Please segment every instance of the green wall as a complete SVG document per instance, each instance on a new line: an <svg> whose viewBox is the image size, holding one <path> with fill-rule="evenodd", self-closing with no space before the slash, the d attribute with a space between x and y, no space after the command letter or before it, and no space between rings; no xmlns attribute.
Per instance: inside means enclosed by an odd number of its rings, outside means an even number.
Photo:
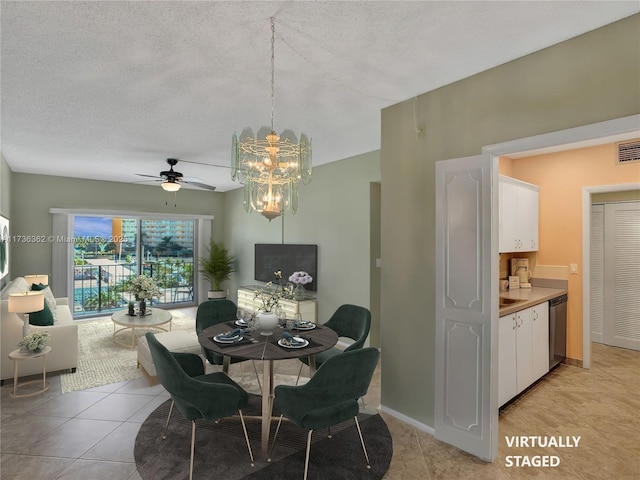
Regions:
<svg viewBox="0 0 640 480"><path fill-rule="evenodd" d="M11 189L12 173L6 161L0 151L0 214L11 221ZM0 280L0 290L4 287L9 280L11 275L11 268L12 258L10 255L9 260L9 274Z"/></svg>
<svg viewBox="0 0 640 480"><path fill-rule="evenodd" d="M640 14L626 19L433 91L382 110L381 164L382 188L382 276L381 281L382 405L428 426L434 426L435 258L435 161L480 154L483 146L640 113ZM416 121L425 125L425 138L415 137L414 112Z"/></svg>
<svg viewBox="0 0 640 480"><path fill-rule="evenodd" d="M0 214L9 219L10 214L11 182L12 173L5 159L0 152Z"/></svg>
<svg viewBox="0 0 640 480"><path fill-rule="evenodd" d="M629 190L627 191L614 192L600 193L592 194L591 199L592 204L601 203L613 202L636 201L640 201L640 190ZM635 179L636 181L639 179Z"/></svg>
<svg viewBox="0 0 640 480"><path fill-rule="evenodd" d="M174 196L163 191L158 187L19 173L12 173L13 195L11 214L13 235L51 235L51 208L122 210L156 213L214 215L213 231L215 240L223 240L232 254L237 256L237 271L226 285L230 292L230 298L235 300L237 285L254 284L254 243L281 243L283 239L283 219L268 220L254 213L248 215L242 207L242 188L224 193L181 189L175 198L178 207L173 206ZM371 194L372 182L380 182L380 153L376 151L313 168L312 183L300 187L299 214L284 217L284 242L317 244L319 254L318 277L318 311L320 320L325 322L340 304L349 303L370 307L372 301L370 289L371 241L370 222L380 217L378 194ZM51 271L51 245L12 244L12 277L43 270L43 264ZM26 196L21 192L34 192Z"/></svg>
<svg viewBox="0 0 640 480"><path fill-rule="evenodd" d="M320 322L325 322L341 304L348 303L369 307L371 303L369 286L371 254L370 244L371 184L380 180L380 167L379 152L375 151L313 168L312 183L300 187L298 214L284 216L284 238L283 233L283 218L278 218L271 222L256 213L247 214L242 207L243 191L239 189L227 193L225 222L226 242L229 250L239 258L238 271L233 275L231 298L236 299L236 286L254 284L254 243L297 243L318 245L318 314Z"/></svg>
<svg viewBox="0 0 640 480"><path fill-rule="evenodd" d="M153 213L208 215L215 215L213 230L222 232L218 225L223 225L222 193L183 189L176 194L165 192L158 186L152 186L20 173L13 172L12 178L11 225L12 235L39 236L52 234L52 217L49 210L53 208L114 210ZM11 248L11 276L14 277L35 272L50 273L52 264L51 244L46 243L40 244L12 243Z"/></svg>

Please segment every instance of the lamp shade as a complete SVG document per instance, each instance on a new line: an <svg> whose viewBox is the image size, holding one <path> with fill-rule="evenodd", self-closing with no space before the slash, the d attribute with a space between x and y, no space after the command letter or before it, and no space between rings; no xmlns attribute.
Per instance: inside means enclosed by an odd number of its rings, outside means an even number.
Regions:
<svg viewBox="0 0 640 480"><path fill-rule="evenodd" d="M42 291L30 291L30 292L10 294L8 300L8 311L14 313L30 313L40 311L44 309L44 295Z"/></svg>
<svg viewBox="0 0 640 480"><path fill-rule="evenodd" d="M34 274L32 275L24 275L25 280L27 281L29 285L34 284L38 285L39 284L48 285L48 275L46 274Z"/></svg>
<svg viewBox="0 0 640 480"><path fill-rule="evenodd" d="M179 191L181 187L180 184L175 181L167 180L169 181L166 181L161 184L162 188L166 191L173 192Z"/></svg>

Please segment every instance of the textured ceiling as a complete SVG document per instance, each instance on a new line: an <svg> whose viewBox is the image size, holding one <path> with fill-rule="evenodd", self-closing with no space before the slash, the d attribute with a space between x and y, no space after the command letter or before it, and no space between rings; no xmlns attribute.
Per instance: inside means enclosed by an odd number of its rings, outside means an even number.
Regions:
<svg viewBox="0 0 640 480"><path fill-rule="evenodd" d="M230 166L231 135L250 125L255 131L270 122L270 16L276 17L275 129L307 133L313 140L313 164L319 165L380 148L380 109L639 12L638 1L453 2L422 1L400 2L239 2L203 1L197 2L1 1L1 151L13 171L130 182L144 180L135 173L154 175L166 168L165 158L174 157L208 166L180 163L176 170L225 191L240 186L231 181L228 169L210 165Z"/></svg>

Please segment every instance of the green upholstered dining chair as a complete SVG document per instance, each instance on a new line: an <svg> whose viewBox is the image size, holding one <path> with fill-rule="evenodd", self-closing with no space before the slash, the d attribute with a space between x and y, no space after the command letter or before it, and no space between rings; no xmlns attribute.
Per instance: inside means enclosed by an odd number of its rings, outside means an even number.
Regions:
<svg viewBox="0 0 640 480"><path fill-rule="evenodd" d="M345 304L339 307L328 321L324 325L335 331L339 337L345 337L354 341L344 350L334 347L315 355L315 363L317 369L328 359L344 352L355 350L363 348L364 342L369 334L371 322L371 314L368 309L360 306ZM298 375L298 381L304 364L309 365L309 357L300 357L302 363Z"/></svg>
<svg viewBox="0 0 640 480"><path fill-rule="evenodd" d="M146 337L156 370L159 381L171 396L172 402L162 439L166 438L168 428L174 404L185 418L192 421L191 447L189 479L192 480L193 472L196 426L196 420L201 419L209 421L213 421L239 413L240 418L251 460L251 465L254 466L254 460L243 416L242 409L248 405L248 393L225 374L221 372L205 374L204 365L200 356L192 353L171 352L155 338L155 334L148 332Z"/></svg>
<svg viewBox="0 0 640 480"><path fill-rule="evenodd" d="M233 301L226 299L220 299L218 300L209 300L202 303L198 307L196 315L196 331L198 335L205 329L213 325L236 319L237 306ZM209 363L213 365L223 366L223 372L228 374L228 364L225 365L223 361L223 355L208 349L203 346L202 351ZM247 360L231 356L230 363L243 362ZM260 379L254 362L252 361L258 382L259 387L261 391Z"/></svg>
<svg viewBox="0 0 640 480"><path fill-rule="evenodd" d="M272 454L283 417L287 418L295 424L308 430L304 472L304 480L307 478L312 431L322 428L327 428L354 418L360 438L368 469L371 466L357 416L359 412L358 399L366 394L379 358L378 349L370 347L342 353L326 360L306 385L296 386L279 385L274 388L276 406L282 411L274 436L271 452Z"/></svg>

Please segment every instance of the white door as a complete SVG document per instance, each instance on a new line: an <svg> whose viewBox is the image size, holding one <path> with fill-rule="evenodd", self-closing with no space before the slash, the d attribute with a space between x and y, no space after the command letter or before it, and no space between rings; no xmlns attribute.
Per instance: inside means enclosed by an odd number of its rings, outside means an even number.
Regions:
<svg viewBox="0 0 640 480"><path fill-rule="evenodd" d="M496 215L498 204L497 163L490 155L436 162L436 328L435 437L488 461L493 461L497 457L498 441L498 317L498 227Z"/></svg>
<svg viewBox="0 0 640 480"><path fill-rule="evenodd" d="M591 216L590 249L590 312L591 340L598 343L604 343L603 331L604 323L604 205L592 205Z"/></svg>
<svg viewBox="0 0 640 480"><path fill-rule="evenodd" d="M640 202L614 203L605 205L604 308L604 343L609 345L632 349L640 350L640 282Z"/></svg>

